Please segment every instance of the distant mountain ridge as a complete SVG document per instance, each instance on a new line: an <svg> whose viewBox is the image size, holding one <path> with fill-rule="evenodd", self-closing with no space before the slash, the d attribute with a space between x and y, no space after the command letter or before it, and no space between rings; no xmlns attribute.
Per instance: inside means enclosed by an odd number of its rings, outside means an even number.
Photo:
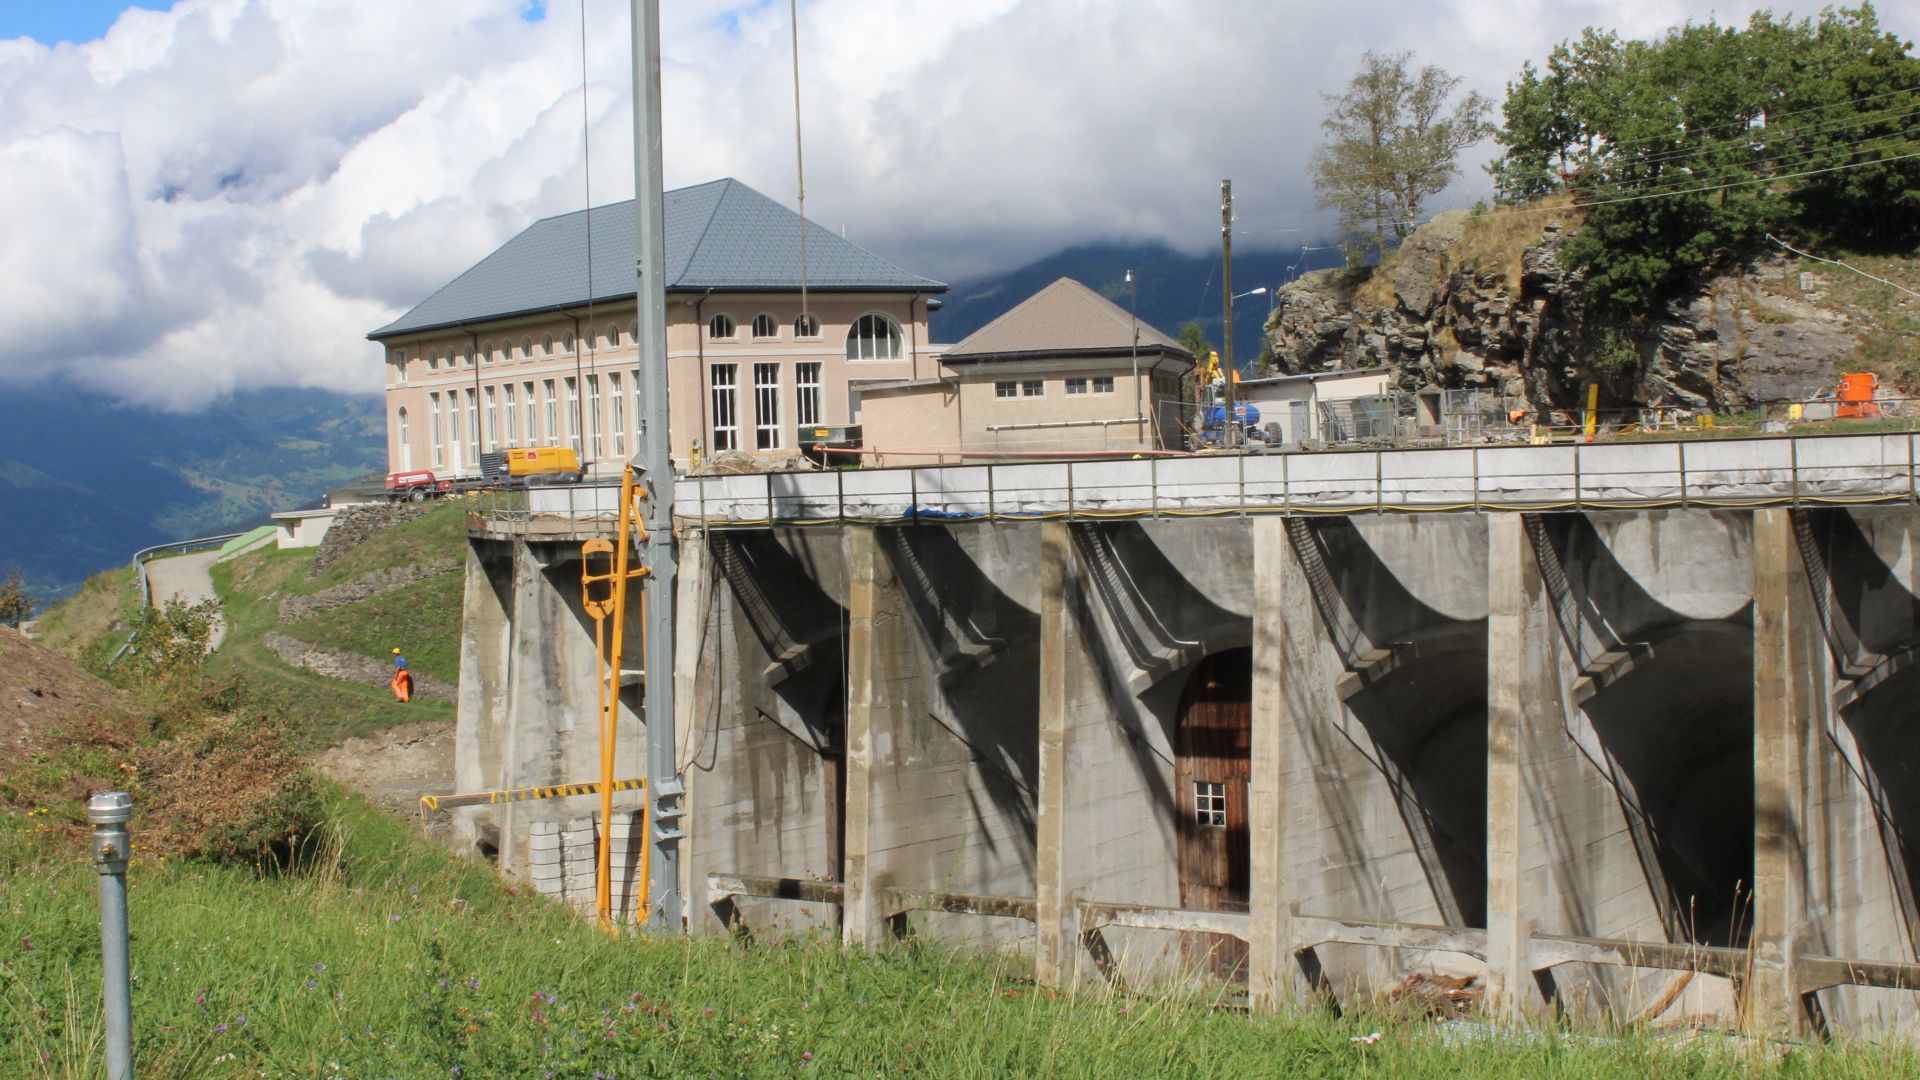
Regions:
<svg viewBox="0 0 1920 1080"><path fill-rule="evenodd" d="M929 335L936 342L952 345L1062 276L1076 279L1126 309L1130 300L1124 272L1134 269L1139 320L1175 338L1187 323L1197 321L1217 350L1223 318L1219 254L1188 255L1161 243L1098 242L1070 247L1020 267L954 284L929 322ZM1235 304L1235 354L1243 368L1249 368L1259 352L1271 291L1309 270L1339 264L1338 252L1313 252L1302 266L1300 253L1252 250L1235 252L1234 281L1237 294L1266 286L1270 295L1244 297Z"/></svg>
<svg viewBox="0 0 1920 1080"><path fill-rule="evenodd" d="M379 396L292 389L249 391L221 400L204 412L188 415L154 412L57 384L0 390L0 575L18 569L38 595L58 594L145 546L260 523L268 512L311 503L327 489L384 468L384 410Z"/></svg>

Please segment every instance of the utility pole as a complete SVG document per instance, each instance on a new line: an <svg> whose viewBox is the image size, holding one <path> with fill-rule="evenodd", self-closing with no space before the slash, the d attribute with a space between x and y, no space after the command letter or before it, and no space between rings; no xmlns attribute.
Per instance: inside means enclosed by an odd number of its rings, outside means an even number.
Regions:
<svg viewBox="0 0 1920 1080"><path fill-rule="evenodd" d="M1232 223L1232 202L1231 179L1221 181L1222 206L1223 294L1224 317L1222 358L1225 362L1224 381L1224 406L1222 420L1221 442L1223 447L1231 448L1239 445L1235 395L1235 368L1233 352L1233 295L1231 245Z"/></svg>
<svg viewBox="0 0 1920 1080"><path fill-rule="evenodd" d="M1132 322L1132 372L1136 401L1136 442L1144 441L1145 433L1144 414L1142 402L1143 394L1139 379L1138 346L1140 334L1137 316L1137 292L1134 270L1128 269L1125 274L1125 280L1129 287L1130 305L1130 314Z"/></svg>
<svg viewBox="0 0 1920 1080"><path fill-rule="evenodd" d="M647 843L651 845L648 881L644 883L649 928L678 931L682 926L678 852L683 786L676 767L674 704L674 603L676 568L672 513L674 482L669 426L666 327L659 0L632 0L635 156L638 252L637 285L639 391L644 401L636 406L644 427L636 457L645 477L646 576L643 580L647 809Z"/></svg>

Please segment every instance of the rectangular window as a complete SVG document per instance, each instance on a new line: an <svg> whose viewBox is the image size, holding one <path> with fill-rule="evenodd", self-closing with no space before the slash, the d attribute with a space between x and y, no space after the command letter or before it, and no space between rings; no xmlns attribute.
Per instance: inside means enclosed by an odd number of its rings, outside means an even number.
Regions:
<svg viewBox="0 0 1920 1080"><path fill-rule="evenodd" d="M1092 378L1092 389L1095 394L1109 394L1115 391L1115 379L1111 376Z"/></svg>
<svg viewBox="0 0 1920 1080"><path fill-rule="evenodd" d="M456 472L460 469L463 440L459 391L449 391L446 398L446 408L448 419L448 460L450 468Z"/></svg>
<svg viewBox="0 0 1920 1080"><path fill-rule="evenodd" d="M1084 378L1067 378L1065 382L1065 392L1069 395L1085 395L1088 390L1088 380Z"/></svg>
<svg viewBox="0 0 1920 1080"><path fill-rule="evenodd" d="M579 409L579 387L575 377L568 377L564 380L566 392L566 422L569 444L577 457L582 452Z"/></svg>
<svg viewBox="0 0 1920 1080"><path fill-rule="evenodd" d="M1208 781L1196 781L1194 799L1196 821L1201 827L1222 828L1227 827L1227 808L1224 782Z"/></svg>
<svg viewBox="0 0 1920 1080"><path fill-rule="evenodd" d="M997 381L994 385L996 398L1014 398L1017 394L1017 383L1013 381Z"/></svg>
<svg viewBox="0 0 1920 1080"><path fill-rule="evenodd" d="M524 399L524 446L538 446L537 429L537 409L536 383L526 381L523 385Z"/></svg>
<svg viewBox="0 0 1920 1080"><path fill-rule="evenodd" d="M486 414L486 437L487 451L492 452L499 450L499 425L498 406L495 387L486 385L484 391Z"/></svg>
<svg viewBox="0 0 1920 1080"><path fill-rule="evenodd" d="M430 416L430 433L432 448L431 460L434 467L442 467L444 460L444 449L441 398L439 392L429 394Z"/></svg>
<svg viewBox="0 0 1920 1080"><path fill-rule="evenodd" d="M821 381L822 363L817 362L800 362L796 364L796 423L803 426L820 425L823 421L821 410Z"/></svg>
<svg viewBox="0 0 1920 1080"><path fill-rule="evenodd" d="M780 428L780 363L754 363L755 442L757 450L779 449L782 444Z"/></svg>
<svg viewBox="0 0 1920 1080"><path fill-rule="evenodd" d="M590 453L593 458L598 459L604 456L604 449L601 390L599 377L596 373L585 376L588 395L588 416Z"/></svg>
<svg viewBox="0 0 1920 1080"><path fill-rule="evenodd" d="M554 380L544 380L546 413L545 422L546 441L548 446L557 446L559 441L558 407Z"/></svg>
<svg viewBox="0 0 1920 1080"><path fill-rule="evenodd" d="M516 388L515 384L509 383L504 385L504 442L509 449L517 447L517 415Z"/></svg>
<svg viewBox="0 0 1920 1080"><path fill-rule="evenodd" d="M737 390L737 365L730 363L715 363L710 366L710 381L712 404L712 434L710 451L714 453L738 449Z"/></svg>
<svg viewBox="0 0 1920 1080"><path fill-rule="evenodd" d="M610 426L612 431L613 449L614 457L622 459L626 458L626 427L625 400L621 375L617 372L611 372L607 375L611 399L611 411Z"/></svg>
<svg viewBox="0 0 1920 1080"><path fill-rule="evenodd" d="M1022 397L1039 397L1044 395L1044 380L1021 380L1020 385L1020 393Z"/></svg>
<svg viewBox="0 0 1920 1080"><path fill-rule="evenodd" d="M481 439L478 396L473 389L469 388L465 390L467 410L468 440L468 464L477 468Z"/></svg>

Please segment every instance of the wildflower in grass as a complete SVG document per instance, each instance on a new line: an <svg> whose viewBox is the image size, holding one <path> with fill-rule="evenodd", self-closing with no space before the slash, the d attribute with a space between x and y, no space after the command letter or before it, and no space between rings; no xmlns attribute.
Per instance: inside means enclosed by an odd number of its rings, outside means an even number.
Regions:
<svg viewBox="0 0 1920 1080"><path fill-rule="evenodd" d="M204 1005L206 1000L206 991L203 989L196 990L195 998L196 1004Z"/></svg>
<svg viewBox="0 0 1920 1080"><path fill-rule="evenodd" d="M811 1062L813 1059L813 1054L809 1051L803 1051L801 1055L801 1060L804 1062Z"/></svg>
<svg viewBox="0 0 1920 1080"><path fill-rule="evenodd" d="M389 915L389 923L399 923L401 920L401 915L397 913Z"/></svg>
<svg viewBox="0 0 1920 1080"><path fill-rule="evenodd" d="M227 1025L225 1023L215 1024L212 1030L217 1034L224 1034L229 1030Z"/></svg>
<svg viewBox="0 0 1920 1080"><path fill-rule="evenodd" d="M317 982L310 977L304 980L304 985L306 989L313 989L317 987Z"/></svg>
<svg viewBox="0 0 1920 1080"><path fill-rule="evenodd" d="M466 987L470 990L477 991L481 987L478 979L470 976L465 982Z"/></svg>
<svg viewBox="0 0 1920 1080"><path fill-rule="evenodd" d="M327 969L327 965L323 962L316 962L314 965L314 971L317 973L324 973Z"/></svg>

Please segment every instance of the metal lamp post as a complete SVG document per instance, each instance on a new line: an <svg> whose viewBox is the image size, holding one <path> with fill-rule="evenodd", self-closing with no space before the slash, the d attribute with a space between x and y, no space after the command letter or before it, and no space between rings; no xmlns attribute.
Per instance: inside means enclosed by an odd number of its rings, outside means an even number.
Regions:
<svg viewBox="0 0 1920 1080"><path fill-rule="evenodd" d="M1132 322L1132 340L1131 347L1132 377L1135 390L1136 404L1136 442L1143 440L1145 431L1142 388L1139 381L1138 346L1140 335L1137 314L1137 290L1134 271L1128 268L1125 273L1125 283L1129 286L1130 314Z"/></svg>
<svg viewBox="0 0 1920 1080"><path fill-rule="evenodd" d="M93 859L98 872L103 956L103 992L106 1034L107 1080L133 1080L126 874L129 857L129 839L126 824L132 816L132 798L125 792L96 793L90 800L86 811L93 828Z"/></svg>
<svg viewBox="0 0 1920 1080"><path fill-rule="evenodd" d="M1225 302L1226 325L1223 334L1223 344L1226 369L1223 376L1225 384L1221 439L1224 446L1229 448L1243 443L1243 439L1239 441L1229 434L1239 428L1237 410L1235 377L1237 369L1232 352L1232 304L1234 300L1267 293L1267 287L1262 286L1242 293L1228 293Z"/></svg>

